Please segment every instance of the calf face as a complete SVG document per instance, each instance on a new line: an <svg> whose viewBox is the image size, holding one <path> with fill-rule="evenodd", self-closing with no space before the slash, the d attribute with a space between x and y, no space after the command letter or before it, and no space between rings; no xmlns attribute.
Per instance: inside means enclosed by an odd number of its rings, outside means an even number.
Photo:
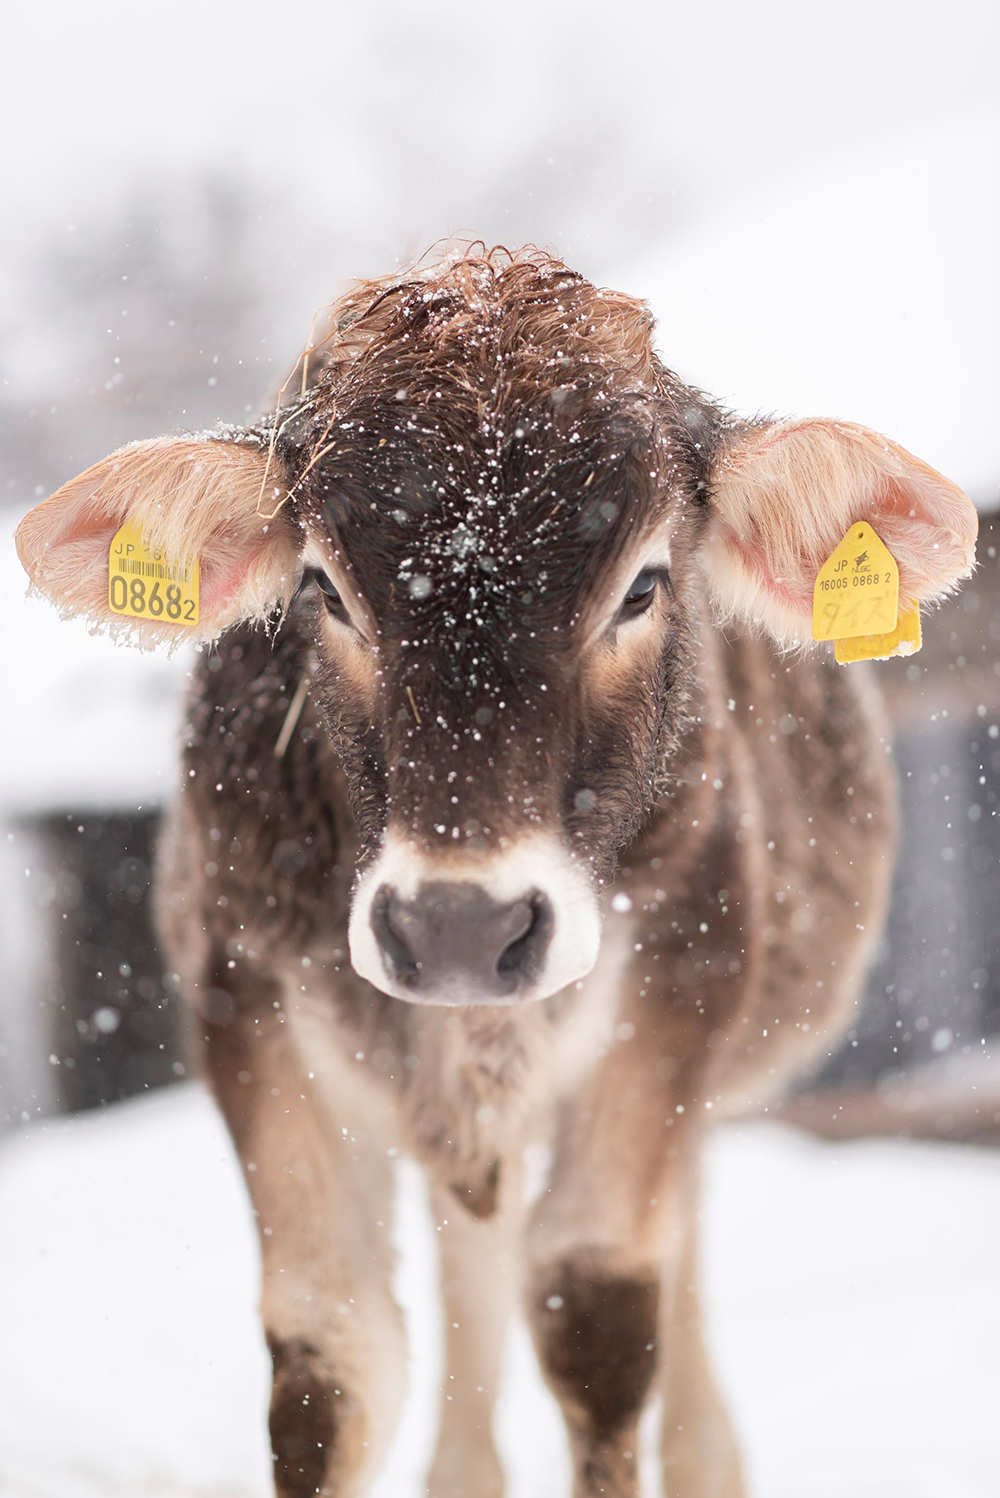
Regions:
<svg viewBox="0 0 1000 1498"><path fill-rule="evenodd" d="M349 329L354 359L331 359L307 399L283 423L275 460L292 481L314 614L318 698L348 771L355 811L369 855L354 899L350 935L354 967L384 991L438 1002L503 1001L549 993L586 974L596 957L599 929L596 891L644 814L684 717L690 657L691 555L705 522L703 493L715 417L704 403L664 377L651 358L646 315L637 304L601 296L579 278L527 265L510 268L504 281L469 266L430 289L421 281L361 297Z"/></svg>
<svg viewBox="0 0 1000 1498"><path fill-rule="evenodd" d="M65 607L106 621L107 546L125 517L178 561L200 556L204 636L251 616L279 625L281 607L301 588L314 636L313 694L345 770L363 852L350 921L351 961L362 976L393 997L442 1003L501 1003L545 996L586 975L599 951L599 892L663 786L682 768L685 725L697 708L698 640L714 609L751 619L792 643L808 637L813 578L853 520L869 519L900 562L901 598L937 597L970 567L976 517L960 491L900 449L862 428L826 422L739 424L678 381L653 355L650 318L640 302L595 288L546 255L467 254L388 282L363 284L333 308L329 337L307 356L300 393L253 429L125 449L72 482L23 522L18 544L33 582ZM180 625L125 620L141 637L175 638Z"/></svg>

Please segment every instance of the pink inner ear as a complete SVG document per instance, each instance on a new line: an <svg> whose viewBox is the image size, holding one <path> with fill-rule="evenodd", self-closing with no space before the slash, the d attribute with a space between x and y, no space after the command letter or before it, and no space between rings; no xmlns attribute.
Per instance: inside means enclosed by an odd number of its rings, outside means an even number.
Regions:
<svg viewBox="0 0 1000 1498"><path fill-rule="evenodd" d="M69 612L87 614L94 619L108 613L109 556L110 544L118 525L109 521L108 513L86 500L82 503L67 503L51 509L44 505L29 513L18 528L17 541L19 556L34 586L51 597Z"/></svg>
<svg viewBox="0 0 1000 1498"><path fill-rule="evenodd" d="M762 544L752 539L739 537L724 521L719 523L720 538L732 554L740 570L749 575L755 585L764 590L785 609L804 618L811 618L813 594L809 576L811 561L801 556L797 559L801 574L793 581L773 576L769 567L765 550Z"/></svg>
<svg viewBox="0 0 1000 1498"><path fill-rule="evenodd" d="M70 496L55 496L26 515L17 529L17 543L22 562L32 577L37 566L46 571L46 564L56 555L71 557L82 566L93 566L95 549L103 548L107 551L118 525L110 520L107 510L94 504L91 495L81 499Z"/></svg>
<svg viewBox="0 0 1000 1498"><path fill-rule="evenodd" d="M866 513L864 506L857 506L857 519L868 519L899 565L901 599L926 602L946 595L960 577L968 576L974 564L979 515L963 492L915 458L896 449L907 465L904 473L887 472Z"/></svg>
<svg viewBox="0 0 1000 1498"><path fill-rule="evenodd" d="M204 621L215 619L226 614L233 599L241 592L247 581L253 560L252 556L232 556L221 562L210 556L201 557L199 588L199 615Z"/></svg>

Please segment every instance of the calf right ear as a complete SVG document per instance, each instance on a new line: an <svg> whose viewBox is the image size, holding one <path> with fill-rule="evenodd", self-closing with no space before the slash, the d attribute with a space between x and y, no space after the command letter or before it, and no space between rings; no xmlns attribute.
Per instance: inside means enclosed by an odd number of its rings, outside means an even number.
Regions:
<svg viewBox="0 0 1000 1498"><path fill-rule="evenodd" d="M855 522L868 521L898 563L901 604L922 603L943 599L973 567L978 521L976 509L958 487L889 439L856 424L816 418L736 428L721 447L711 478L711 518L704 554L710 585L721 614L766 627L781 643L796 644L810 641L814 584L821 567Z"/></svg>
<svg viewBox="0 0 1000 1498"><path fill-rule="evenodd" d="M288 493L282 476L262 445L228 440L163 438L134 445L112 454L65 485L26 516L16 531L17 552L34 588L56 604L65 618L79 615L127 635L139 644L211 639L236 622L264 618L277 606L288 602L294 589L301 538L295 522L279 507ZM126 521L135 523L149 549L160 550L172 567L188 566L197 558L200 564L200 621L194 628L164 619L138 618L113 612L109 605L109 551L114 534Z"/></svg>

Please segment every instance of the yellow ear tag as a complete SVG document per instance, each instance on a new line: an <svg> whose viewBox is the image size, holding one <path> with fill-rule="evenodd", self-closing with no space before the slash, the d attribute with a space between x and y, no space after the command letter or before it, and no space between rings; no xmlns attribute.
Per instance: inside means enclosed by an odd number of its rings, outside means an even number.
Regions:
<svg viewBox="0 0 1000 1498"><path fill-rule="evenodd" d="M814 587L813 614L813 638L820 641L836 641L835 657L840 663L913 654L921 645L919 605L915 602L899 611L899 569L891 553L866 521L855 523L821 568Z"/></svg>
<svg viewBox="0 0 1000 1498"><path fill-rule="evenodd" d="M109 553L109 605L112 612L154 622L193 626L199 622L199 593L200 567L197 557L187 566L171 566L161 551L148 549L138 527L127 521L113 536Z"/></svg>
<svg viewBox="0 0 1000 1498"><path fill-rule="evenodd" d="M884 544L865 521L853 525L819 571L814 588L813 613L813 638L820 641L839 640L892 632L897 626L899 585L897 564Z"/></svg>

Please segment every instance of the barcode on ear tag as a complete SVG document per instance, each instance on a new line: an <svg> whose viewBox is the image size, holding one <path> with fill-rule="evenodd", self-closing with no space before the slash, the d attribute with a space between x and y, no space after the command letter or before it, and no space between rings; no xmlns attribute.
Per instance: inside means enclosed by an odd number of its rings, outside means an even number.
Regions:
<svg viewBox="0 0 1000 1498"><path fill-rule="evenodd" d="M891 633L897 627L899 584L898 567L889 550L866 521L854 524L820 569L814 588L813 613L813 638L819 641L843 640Z"/></svg>
<svg viewBox="0 0 1000 1498"><path fill-rule="evenodd" d="M185 565L171 564L160 550L149 549L138 527L127 521L113 536L109 552L109 607L113 613L130 616L153 622L192 626L199 623L199 562L197 558Z"/></svg>

